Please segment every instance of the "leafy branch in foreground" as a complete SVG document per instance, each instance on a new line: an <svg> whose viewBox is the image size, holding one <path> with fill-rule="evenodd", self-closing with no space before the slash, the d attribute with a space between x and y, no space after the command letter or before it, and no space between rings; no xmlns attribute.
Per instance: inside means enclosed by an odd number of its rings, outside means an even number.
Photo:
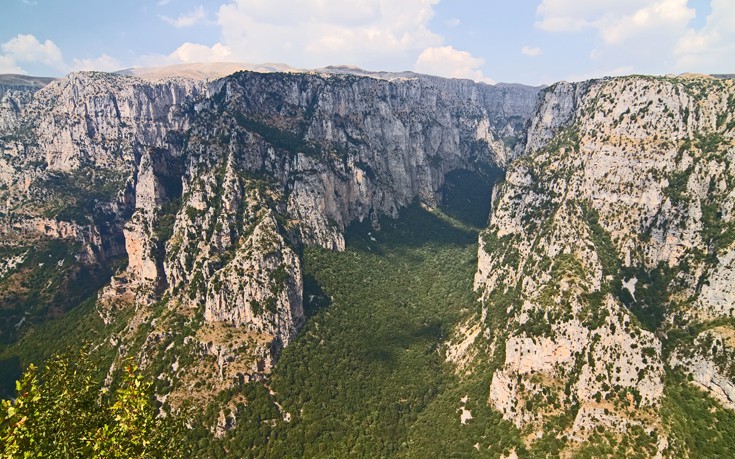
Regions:
<svg viewBox="0 0 735 459"><path fill-rule="evenodd" d="M151 383L144 380L135 366L128 365L117 382L117 390L107 391L94 379L95 369L85 350L78 353L54 356L40 368L30 365L16 385L17 394L15 400L1 400L0 405L0 458L35 458L48 457L71 458L183 458L185 452L176 448L183 443L184 430L174 419L157 417L155 407L151 400Z"/></svg>

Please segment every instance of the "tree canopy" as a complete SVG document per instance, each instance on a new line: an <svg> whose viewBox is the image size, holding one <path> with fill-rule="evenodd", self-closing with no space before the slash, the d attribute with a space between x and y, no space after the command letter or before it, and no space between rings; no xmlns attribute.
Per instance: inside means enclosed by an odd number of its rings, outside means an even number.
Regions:
<svg viewBox="0 0 735 459"><path fill-rule="evenodd" d="M135 366L128 362L113 382L111 390L95 379L96 371L86 350L76 353L53 356L41 368L30 365L16 384L16 399L0 401L0 458L39 458L46 457L69 458L171 458L184 457L183 426L178 425L176 419L159 417L154 403L151 398L151 382L146 381Z"/></svg>

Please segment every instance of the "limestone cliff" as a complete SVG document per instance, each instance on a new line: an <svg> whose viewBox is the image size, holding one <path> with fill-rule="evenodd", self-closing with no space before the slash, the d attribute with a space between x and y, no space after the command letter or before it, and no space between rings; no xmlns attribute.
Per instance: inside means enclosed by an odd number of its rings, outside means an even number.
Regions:
<svg viewBox="0 0 735 459"><path fill-rule="evenodd" d="M416 200L438 205L447 175L460 169L483 173L505 170L505 180L494 188L490 224L480 237L475 284L482 301L481 318L464 321L456 342L448 344L447 358L467 374L487 368L487 402L520 430L528 444L554 437L573 450L603 430L616 439L633 439L652 455L674 456L685 453L670 435L661 415L673 375L682 375L726 406L735 409L735 268L734 187L735 81L726 79L629 77L557 84L543 90L516 85L490 85L405 73L397 74L333 67L317 71L241 72L216 80L148 74L145 79L129 75L81 72L55 81L0 77L0 282L7 291L41 307L16 302L1 325L21 333L34 314L62 314L59 298L72 288L82 270L100 267L116 271L96 297L96 310L113 331L103 339L120 357L133 356L156 377L157 394L162 404L177 407L191 399L204 404L233 385L266 377L281 350L295 338L304 322L301 249L308 245L344 250L346 226L357 221L377 222ZM46 280L54 265L61 274L39 284L41 304L27 286L32 275ZM221 411L215 433L221 437L236 418ZM628 454L629 443L621 440L619 454ZM89 291L72 296L77 305Z"/></svg>
<svg viewBox="0 0 735 459"><path fill-rule="evenodd" d="M544 91L529 126L524 156L512 163L502 186L496 189L490 225L481 235L476 286L482 293L483 315L492 348L502 363L492 376L488 401L518 426L539 435L566 435L575 440L586 439L597 425L623 434L635 426L658 433L658 453L676 454L667 449L666 430L657 415L663 396L667 367L682 370L726 405L734 408L732 369L732 283L734 179L735 81L709 78L672 78L626 77L571 84L562 82Z"/></svg>
<svg viewBox="0 0 735 459"><path fill-rule="evenodd" d="M126 316L125 327L109 341L119 344L121 357L131 353L156 372L163 362L175 362L173 371L160 371L172 404L199 393L193 375L208 375L221 382L217 389L267 373L280 349L293 339L304 321L300 246L314 244L337 250L344 249L344 230L352 221L378 221L379 215L392 215L416 199L437 204L446 173L459 169L479 171L504 166L520 152L525 125L532 112L539 89L513 85L494 86L409 74L356 75L351 73L326 71L289 73L241 72L218 80L190 79L170 76L144 79L127 75L84 72L71 74L44 87L7 92L2 111L0 232L4 243L22 245L39 238L62 238L78 242L80 263L107 264L123 258L123 265L99 295L97 308L107 324Z"/></svg>
<svg viewBox="0 0 735 459"><path fill-rule="evenodd" d="M30 102L34 93L54 80L50 78L28 77L23 75L0 75L0 132L7 133L18 127L19 116L24 109Z"/></svg>

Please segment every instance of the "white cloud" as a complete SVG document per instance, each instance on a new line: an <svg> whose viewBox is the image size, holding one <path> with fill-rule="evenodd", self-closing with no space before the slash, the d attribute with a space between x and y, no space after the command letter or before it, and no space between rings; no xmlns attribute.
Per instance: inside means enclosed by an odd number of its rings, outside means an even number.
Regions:
<svg viewBox="0 0 735 459"><path fill-rule="evenodd" d="M285 62L297 67L317 67L332 64L353 64L369 68L374 67L389 70L413 61L424 48L441 45L442 38L429 30L429 22L434 14L433 7L439 0L321 0L236 0L220 7L217 17L222 30L221 44L231 50L232 58L249 62Z"/></svg>
<svg viewBox="0 0 735 459"><path fill-rule="evenodd" d="M600 0L590 1L568 0L542 0L535 13L541 19L535 24L537 28L551 32L572 32L594 27L596 23L607 18L619 17L637 9L646 6L651 0Z"/></svg>
<svg viewBox="0 0 735 459"><path fill-rule="evenodd" d="M46 40L42 43L35 36L28 34L21 34L0 45L0 73L9 73L28 74L27 68L40 75L48 75L50 71L54 73L64 73L81 70L113 71L121 69L123 65L117 60L104 53L96 58L74 58L71 65L67 64L59 47L52 40Z"/></svg>
<svg viewBox="0 0 735 459"><path fill-rule="evenodd" d="M461 21L457 18L452 18L446 21L446 25L450 27L456 27L460 25Z"/></svg>
<svg viewBox="0 0 735 459"><path fill-rule="evenodd" d="M543 53L542 52L541 48L537 47L523 46L521 49L521 54L522 54L526 56L533 57L539 56Z"/></svg>
<svg viewBox="0 0 735 459"><path fill-rule="evenodd" d="M472 56L469 52L457 50L450 46L444 46L442 47L434 47L425 49L419 56L416 62L415 69L416 72L423 73L451 78L465 78L487 83L494 84L493 80L483 75L481 67L484 63L483 59Z"/></svg>
<svg viewBox="0 0 735 459"><path fill-rule="evenodd" d="M74 71L91 70L107 72L111 72L123 69L123 64L116 59L106 54L103 54L96 58L79 59L75 58L73 61L72 67Z"/></svg>
<svg viewBox="0 0 735 459"><path fill-rule="evenodd" d="M587 29L595 29L606 44L617 44L636 37L639 33L654 30L660 33L666 29L681 31L694 18L695 10L688 7L687 0L599 0L592 2L582 2L575 0L543 0L537 8L536 14L541 19L535 24L537 28L550 32L575 32Z"/></svg>
<svg viewBox="0 0 735 459"><path fill-rule="evenodd" d="M730 0L713 0L711 12L703 28L697 31L690 28L679 40L676 45L675 52L677 59L676 64L678 69L684 71L695 71L711 73L733 73L735 69L735 3Z"/></svg>
<svg viewBox="0 0 735 459"><path fill-rule="evenodd" d="M136 64L144 67L151 67L172 65L188 63L215 62L221 62L236 61L229 47L218 43L211 47L205 45L190 43L184 43L168 55L150 55L142 56Z"/></svg>
<svg viewBox="0 0 735 459"><path fill-rule="evenodd" d="M731 0L711 0L711 13L701 30L694 29L690 24L698 12L685 0L599 0L592 2L583 2L576 0L542 0L537 9L536 27L547 32L559 32L576 33L585 31L594 33L598 39L590 53L590 58L612 68L632 68L635 72L666 73L673 71L722 72L732 73L735 60L735 3Z"/></svg>
<svg viewBox="0 0 735 459"><path fill-rule="evenodd" d="M0 55L0 74L4 74L8 73L13 74L26 74L27 72L19 66L17 64L13 58L9 56Z"/></svg>
<svg viewBox="0 0 735 459"><path fill-rule="evenodd" d="M686 29L687 25L695 16L695 10L687 7L687 0L659 0L643 8L638 9L630 14L617 18L600 21L597 26L604 41L609 44L620 44L652 31L660 36L663 34L670 37L674 37L682 33Z"/></svg>
<svg viewBox="0 0 735 459"><path fill-rule="evenodd" d="M6 64L18 68L18 64L25 63L39 63L57 70L65 71L67 67L64 63L61 51L56 44L49 40L42 43L34 36L30 34L20 34L4 43L0 47L2 51L2 57Z"/></svg>
<svg viewBox="0 0 735 459"><path fill-rule="evenodd" d="M218 62L231 60L231 50L226 46L218 43L211 47L197 44L185 43L172 53L169 57L176 60L181 63L208 62Z"/></svg>
<svg viewBox="0 0 735 459"><path fill-rule="evenodd" d="M162 15L159 16L162 20L176 28L182 28L191 27L206 20L207 14L205 10L202 6L199 6L190 12L179 15L177 18L173 18Z"/></svg>

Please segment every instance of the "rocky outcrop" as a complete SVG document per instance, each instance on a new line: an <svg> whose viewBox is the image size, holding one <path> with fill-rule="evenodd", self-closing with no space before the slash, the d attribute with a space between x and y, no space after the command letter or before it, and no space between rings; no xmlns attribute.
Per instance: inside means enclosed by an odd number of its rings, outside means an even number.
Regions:
<svg viewBox="0 0 735 459"><path fill-rule="evenodd" d="M732 234L733 180L735 81L704 78L625 77L574 84L559 83L543 91L528 130L524 156L512 163L501 186L496 188L490 226L481 236L476 286L482 293L484 323L503 364L493 372L489 402L519 427L583 440L595 426L602 425L625 432L628 426L642 425L659 430L656 414L663 395L665 363L678 367L721 400L730 403L732 380L729 366L716 364L710 347L698 346L701 336L692 342L674 341L674 359L664 362L660 337L691 323L707 329L718 324L713 319L730 317ZM548 423L564 411L575 413L566 425ZM728 355L728 340L718 340L724 350L717 355Z"/></svg>
<svg viewBox="0 0 735 459"><path fill-rule="evenodd" d="M0 220L0 237L6 245L24 245L31 244L40 239L63 239L78 243L82 249L78 256L79 261L94 263L101 255L93 249L103 246L102 238L94 225L80 225L74 222L59 221L52 218L39 218L26 218L15 221L11 218Z"/></svg>
<svg viewBox="0 0 735 459"><path fill-rule="evenodd" d="M199 108L203 113L217 111L221 125L214 138L227 145L241 168L252 172L263 171L288 191L288 216L298 221L300 240L338 249L343 247L342 231L349 222L391 215L417 197L434 203L446 173L457 168L476 169L490 164L503 165L512 154L511 140L504 142L499 129L509 138L520 136L535 95L529 88L495 88L466 81L397 78L392 80L354 77L350 75L258 74L244 73L223 81L213 97ZM526 97L511 103L515 95L525 91ZM206 137L195 128L192 132L197 139Z"/></svg>
<svg viewBox="0 0 735 459"><path fill-rule="evenodd" d="M284 347L293 338L305 319L302 304L302 279L299 259L278 233L276 221L272 214L268 213L254 227L252 233L236 251L231 262L214 274L204 300L204 319L210 321L217 321L250 328L258 332L272 335L280 338Z"/></svg>
<svg viewBox="0 0 735 459"><path fill-rule="evenodd" d="M31 102L34 93L54 80L51 78L28 77L23 75L11 75L0 75L0 133L4 134L9 133L13 130L18 128L19 117L27 105Z"/></svg>
<svg viewBox="0 0 735 459"><path fill-rule="evenodd" d="M134 78L97 73L77 73L52 83L35 93L21 112L18 124L0 143L3 152L1 182L3 201L1 210L12 214L16 218L42 216L59 220L93 220L106 245L93 248L95 252L113 256L123 253L123 225L135 207L155 208L144 202L136 206L135 197L145 200L146 191L136 192L137 173L143 157L147 157L151 148L174 156L181 153L180 133L191 119L181 111L190 99L198 96L203 88L188 80L171 80L154 83L147 83Z"/></svg>
<svg viewBox="0 0 735 459"><path fill-rule="evenodd" d="M54 170L67 171L78 169L82 166L129 172L137 163L136 157L141 155L140 148L172 148L172 136L186 128L192 119L183 111L190 101L205 92L201 84L185 79L169 79L156 82L148 82L135 78L103 73L75 73L48 86L35 95L33 103L28 108L26 117L33 121L35 138L39 145L32 153L45 162L46 168Z"/></svg>
<svg viewBox="0 0 735 459"><path fill-rule="evenodd" d="M712 268L710 269L706 278L706 282L702 282L700 291L693 309L693 313L702 318L709 319L715 319L725 317L735 317L735 250L730 249L721 254L717 254L717 259Z"/></svg>
<svg viewBox="0 0 735 459"><path fill-rule="evenodd" d="M693 383L698 385L705 390L723 405L731 409L735 409L735 383L733 379L733 358L735 354L732 339L732 330L725 328L725 330L715 328L702 333L696 337L690 348L681 347L671 356L669 363L672 368L676 368L687 373Z"/></svg>
<svg viewBox="0 0 735 459"><path fill-rule="evenodd" d="M565 127L569 126L578 114L578 110L582 102L582 98L589 88L589 82L577 83L559 82L547 89L542 93L536 110L529 124L524 147L524 153L529 154L534 152L546 145Z"/></svg>

